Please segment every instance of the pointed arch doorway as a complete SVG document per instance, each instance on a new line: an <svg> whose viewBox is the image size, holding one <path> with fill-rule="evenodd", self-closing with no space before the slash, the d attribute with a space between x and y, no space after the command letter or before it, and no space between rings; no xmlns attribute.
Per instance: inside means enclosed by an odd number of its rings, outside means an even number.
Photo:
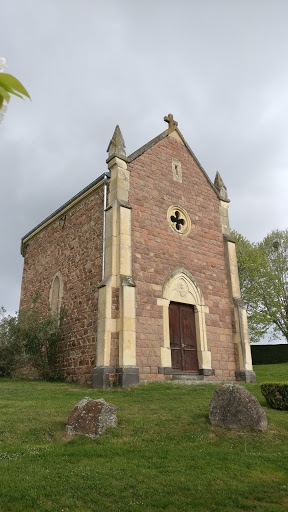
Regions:
<svg viewBox="0 0 288 512"><path fill-rule="evenodd" d="M191 373L198 373L199 371L197 348L196 328L194 307L192 305L176 302L170 302L169 307L169 324L170 344L172 368L180 372Z"/></svg>
<svg viewBox="0 0 288 512"><path fill-rule="evenodd" d="M200 287L195 278L185 268L180 268L171 272L165 280L162 292L162 297L157 300L157 304L163 307L163 345L161 348L161 366L158 371L165 374L177 373L181 372L186 373L198 373L202 375L214 375L214 371L211 366L211 353L208 349L207 343L205 315L209 313L209 309L205 304L203 295Z"/></svg>

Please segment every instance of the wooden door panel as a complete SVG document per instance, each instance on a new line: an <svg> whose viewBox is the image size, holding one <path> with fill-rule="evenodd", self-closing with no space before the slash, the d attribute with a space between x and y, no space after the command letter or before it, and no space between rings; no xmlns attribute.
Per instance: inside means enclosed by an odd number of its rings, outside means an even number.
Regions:
<svg viewBox="0 0 288 512"><path fill-rule="evenodd" d="M172 364L172 368L177 370L182 371L183 369L182 357L182 353L180 349L173 349L172 347L171 352Z"/></svg>
<svg viewBox="0 0 288 512"><path fill-rule="evenodd" d="M177 303L170 303L169 308L169 319L170 341L170 347L179 349L181 348L180 331L179 326L180 328L180 310L177 306Z"/></svg>
<svg viewBox="0 0 288 512"><path fill-rule="evenodd" d="M183 369L188 372L198 372L199 369L198 364L197 352L196 349L186 350L184 348L183 354L184 364L184 368Z"/></svg>
<svg viewBox="0 0 288 512"><path fill-rule="evenodd" d="M192 348L197 349L196 335L195 318L194 307L182 304L180 308L181 317L182 337L184 345L187 349Z"/></svg>
<svg viewBox="0 0 288 512"><path fill-rule="evenodd" d="M184 304L171 302L169 306L169 319L170 341L172 364L172 368L179 371L196 372L198 371L197 343L196 337L195 314L193 306Z"/></svg>
<svg viewBox="0 0 288 512"><path fill-rule="evenodd" d="M178 306L177 308L177 303L171 303L169 307L169 320L170 342L172 363L172 367L177 370L182 371L182 354L181 345L180 328L179 330L180 324L180 310Z"/></svg>

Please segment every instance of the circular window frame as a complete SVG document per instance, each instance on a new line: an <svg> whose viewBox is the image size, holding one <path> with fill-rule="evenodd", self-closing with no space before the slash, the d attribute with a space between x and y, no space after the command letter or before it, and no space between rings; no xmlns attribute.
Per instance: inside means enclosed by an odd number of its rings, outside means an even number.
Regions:
<svg viewBox="0 0 288 512"><path fill-rule="evenodd" d="M177 235L186 236L190 233L191 227L191 220L188 213L187 212L183 207L176 205L172 205L168 208L167 213L167 218L169 225L173 232L179 234ZM175 215L177 210L180 214L180 218L184 218L185 224L182 229L176 229L177 223L171 221L171 217Z"/></svg>

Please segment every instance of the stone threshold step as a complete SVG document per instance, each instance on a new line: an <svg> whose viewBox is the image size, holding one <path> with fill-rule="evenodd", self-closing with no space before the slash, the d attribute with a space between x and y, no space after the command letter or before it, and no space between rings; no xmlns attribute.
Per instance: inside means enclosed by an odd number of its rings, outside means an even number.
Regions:
<svg viewBox="0 0 288 512"><path fill-rule="evenodd" d="M202 381L204 380L204 376L203 375L195 374L173 374L172 376L172 380L182 380L187 381L185 380L194 381Z"/></svg>
<svg viewBox="0 0 288 512"><path fill-rule="evenodd" d="M215 385L213 386L228 384L234 384L235 386L236 382L234 381L215 381L195 380L188 380L190 379L182 380L172 380L174 379L170 380L161 381L161 384L169 384L188 385L186 386L193 385ZM238 382L237 382L237 384L243 384Z"/></svg>

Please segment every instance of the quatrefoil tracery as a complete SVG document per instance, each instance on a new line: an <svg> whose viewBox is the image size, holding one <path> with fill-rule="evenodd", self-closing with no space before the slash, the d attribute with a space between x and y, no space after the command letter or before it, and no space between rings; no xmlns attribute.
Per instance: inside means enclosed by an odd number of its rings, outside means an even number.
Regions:
<svg viewBox="0 0 288 512"><path fill-rule="evenodd" d="M167 219L169 223L172 230L180 235L184 235L185 236L189 234L191 227L191 221L189 216L185 209L182 206L172 205L168 208L167 215Z"/></svg>
<svg viewBox="0 0 288 512"><path fill-rule="evenodd" d="M177 209L175 212L175 217L173 214L170 218L172 223L175 223L175 226L178 231L181 229L181 225L184 226L185 224L185 220L182 218L180 218L180 213Z"/></svg>

